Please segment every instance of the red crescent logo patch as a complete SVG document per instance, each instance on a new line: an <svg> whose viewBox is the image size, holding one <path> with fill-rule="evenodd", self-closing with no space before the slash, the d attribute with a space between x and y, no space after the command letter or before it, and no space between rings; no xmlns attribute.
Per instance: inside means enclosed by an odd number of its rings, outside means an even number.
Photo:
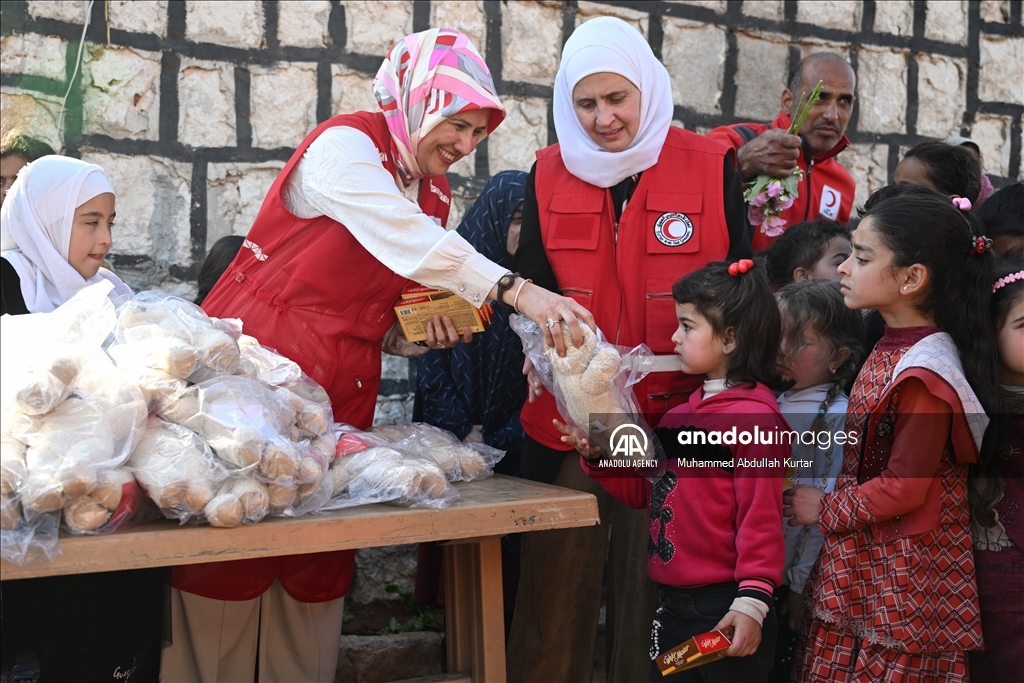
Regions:
<svg viewBox="0 0 1024 683"><path fill-rule="evenodd" d="M654 223L654 233L659 242L666 246L677 247L689 241L693 235L693 225L691 220L684 214L676 212L662 214Z"/></svg>

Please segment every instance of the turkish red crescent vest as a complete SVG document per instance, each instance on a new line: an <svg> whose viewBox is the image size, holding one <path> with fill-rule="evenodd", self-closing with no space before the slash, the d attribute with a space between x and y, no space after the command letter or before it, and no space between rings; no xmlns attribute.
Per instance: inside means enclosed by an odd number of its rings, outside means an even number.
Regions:
<svg viewBox="0 0 1024 683"><path fill-rule="evenodd" d="M328 119L307 136L274 182L239 253L202 304L210 316L242 318L243 331L298 363L305 373L324 387L331 398L335 420L364 429L371 427L381 374L381 339L396 321L393 308L409 281L393 272L364 249L345 226L326 216L309 219L297 218L286 209L282 194L287 178L313 140L330 127L347 126L365 133L375 144L385 170L397 177L390 133L383 114L363 112ZM339 598L348 591L354 564L353 550L325 553L174 567L172 584L179 589L214 599L247 600L264 593L277 577L291 596L303 602L319 602ZM423 212L445 226L450 208L450 189L445 177L423 177L418 200Z"/></svg>
<svg viewBox="0 0 1024 683"><path fill-rule="evenodd" d="M610 190L591 185L571 174L562 161L558 143L537 153L535 183L543 243L562 294L572 298L592 312L598 325L610 342L627 348L646 343L655 354L673 354L674 346L670 339L677 326L672 286L677 280L712 261L725 259L730 247L724 208L723 168L729 148L725 145L672 126L657 163L644 172L617 225ZM641 410L653 428L669 408L685 402L704 378L676 372L656 372L633 387ZM550 448L566 450L551 422L558 414L553 397L546 392L536 402L524 404L520 419L529 437Z"/></svg>

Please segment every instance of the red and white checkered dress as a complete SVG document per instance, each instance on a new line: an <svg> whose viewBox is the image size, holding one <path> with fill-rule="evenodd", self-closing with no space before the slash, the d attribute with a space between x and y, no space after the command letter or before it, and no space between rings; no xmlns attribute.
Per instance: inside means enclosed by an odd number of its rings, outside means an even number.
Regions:
<svg viewBox="0 0 1024 683"><path fill-rule="evenodd" d="M868 681L962 681L968 678L965 651L980 648L982 643L966 487L967 466L958 460L952 437L948 440L935 475L940 481L941 522L927 533L901 533L901 519L881 521L871 518L858 487L884 470L889 459L893 436L885 434L886 416L896 417L904 382L891 385L899 360L922 338L938 331L934 328L913 328L904 330L891 330L870 356L851 393L846 424L856 425L867 438L846 448L843 472L834 492L822 498L820 520L826 539L810 583L811 606L805 630L806 648L798 649L794 678L809 683Z"/></svg>

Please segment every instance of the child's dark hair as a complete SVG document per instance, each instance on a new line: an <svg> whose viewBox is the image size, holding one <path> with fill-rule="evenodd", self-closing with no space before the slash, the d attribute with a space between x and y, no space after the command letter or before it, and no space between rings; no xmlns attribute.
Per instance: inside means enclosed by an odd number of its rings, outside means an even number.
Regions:
<svg viewBox="0 0 1024 683"><path fill-rule="evenodd" d="M858 371L864 356L864 322L860 311L847 308L842 297L839 283L826 280L810 280L788 284L776 294L783 317L788 317L792 323L791 335L796 337L793 347L798 348L801 332L809 327L827 341L833 353L845 348L849 350L849 357L835 368L827 395L819 407L818 415L812 426L813 431L818 432L823 428L825 414L829 406L844 387L851 383Z"/></svg>
<svg viewBox="0 0 1024 683"><path fill-rule="evenodd" d="M760 382L774 389L780 388L782 383L777 370L777 352L781 339L781 320L763 260L759 259L746 272L729 275L729 262L713 262L677 281L672 290L675 301L680 304L691 303L698 313L707 319L716 335L722 336L731 327L735 340L735 349L728 357L725 379L729 385Z"/></svg>
<svg viewBox="0 0 1024 683"><path fill-rule="evenodd" d="M1008 458L1006 438L1009 432L1008 413L996 414L989 413L990 421L986 434L986 446L991 446L997 455L983 460L971 473L970 499L973 514L983 527L991 526L991 511L1003 496L1004 484L1000 471L1003 459ZM991 295L990 314L997 331L1005 324L1012 307L1024 297L1024 278L1002 284ZM1024 254L1016 254L998 261L995 276L997 283L1005 278L1024 271Z"/></svg>
<svg viewBox="0 0 1024 683"><path fill-rule="evenodd" d="M197 279L198 283L198 292L194 303L200 306L221 276L237 255L245 239L243 236L229 235L218 240L209 251L200 267Z"/></svg>
<svg viewBox="0 0 1024 683"><path fill-rule="evenodd" d="M977 157L969 150L963 147L949 145L944 142L928 141L919 144L907 151L904 157L917 159L925 168L929 179L937 190L945 195L965 197L975 203L981 190L982 178L982 170Z"/></svg>
<svg viewBox="0 0 1024 683"><path fill-rule="evenodd" d="M830 244L837 238L851 239L847 228L839 222L826 219L798 223L790 227L772 243L765 254L771 282L774 288L783 287L794 280L793 272L799 267L810 271L824 255Z"/></svg>
<svg viewBox="0 0 1024 683"><path fill-rule="evenodd" d="M1003 188L996 192L983 203L977 213L984 226L986 236L995 239L1001 237L1024 238L1024 183L1014 183Z"/></svg>
<svg viewBox="0 0 1024 683"><path fill-rule="evenodd" d="M979 220L954 206L949 197L924 186L906 187L898 196L878 203L867 212L860 228L868 221L883 242L893 253L891 268L922 264L928 271L928 290L919 307L920 312L934 316L936 325L951 336L956 346L965 375L988 415L1000 413L1002 403L998 385L998 357L995 327L989 311L992 284L995 279L995 257L991 249L978 252L977 239L981 233ZM989 450L987 435L983 458Z"/></svg>
<svg viewBox="0 0 1024 683"><path fill-rule="evenodd" d="M55 154L54 150L46 143L37 139L24 134L17 128L6 133L0 141L0 158L10 155L18 155L30 163L42 157Z"/></svg>

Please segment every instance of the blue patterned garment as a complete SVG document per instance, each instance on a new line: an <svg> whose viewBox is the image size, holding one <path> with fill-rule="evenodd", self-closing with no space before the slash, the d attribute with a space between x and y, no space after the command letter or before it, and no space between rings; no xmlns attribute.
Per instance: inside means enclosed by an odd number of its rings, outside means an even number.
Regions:
<svg viewBox="0 0 1024 683"><path fill-rule="evenodd" d="M497 469L512 474L507 468L517 462L523 439L519 415L526 396L526 378L521 374L524 357L521 341L507 324L512 308L495 304L494 319L486 332L475 336L473 341L450 350L432 350L418 359L418 392L422 409L422 420L452 432L461 439L471 431L474 424L482 424L485 443L509 452ZM509 223L514 210L525 198L526 172L505 170L492 178L460 224L458 232L484 256L502 266L511 268L512 258L506 247Z"/></svg>

